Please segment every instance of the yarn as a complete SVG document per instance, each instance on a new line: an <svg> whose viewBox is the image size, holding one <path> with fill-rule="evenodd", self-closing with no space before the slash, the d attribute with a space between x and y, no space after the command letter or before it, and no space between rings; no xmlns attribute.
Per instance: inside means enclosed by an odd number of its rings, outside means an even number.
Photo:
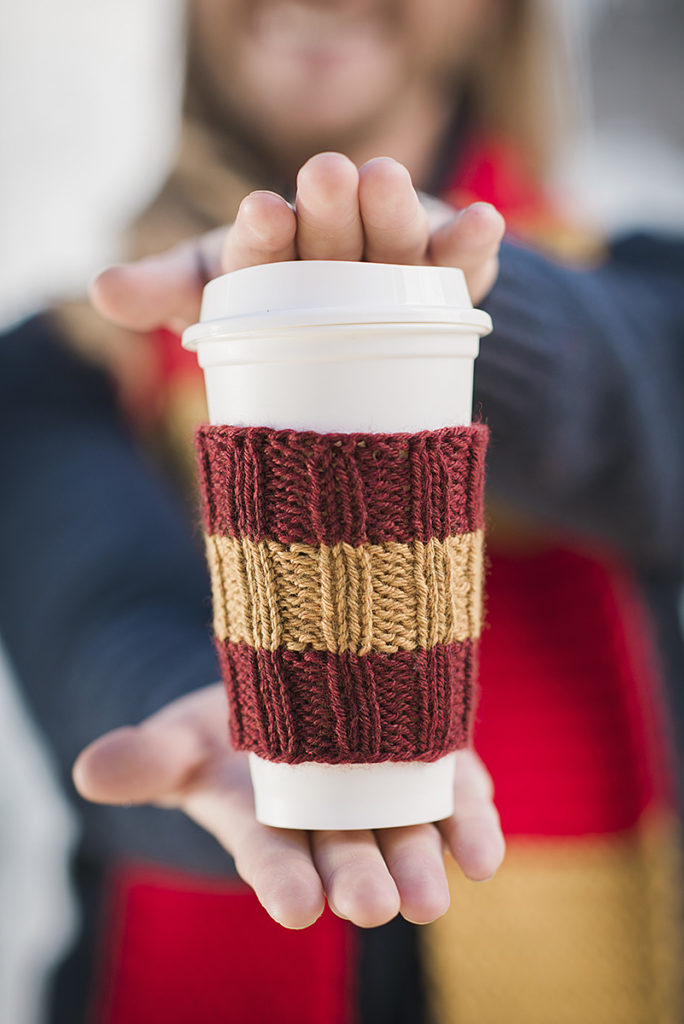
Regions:
<svg viewBox="0 0 684 1024"><path fill-rule="evenodd" d="M331 547L232 538L213 535L206 538L207 556L214 593L220 595L214 606L214 631L217 639L243 642L272 651L281 646L291 650L313 649L366 654L373 650L389 653L479 637L481 629L481 599L483 531L409 544L389 542L355 547L344 542Z"/></svg>
<svg viewBox="0 0 684 1024"><path fill-rule="evenodd" d="M482 423L411 434L317 433L312 431L276 430L263 427L201 426L196 433L205 529L208 534L313 544L407 542L419 540L425 543L432 537L442 538L483 528L482 486L488 430Z"/></svg>
<svg viewBox="0 0 684 1024"><path fill-rule="evenodd" d="M481 625L483 558L483 479L487 429L478 424L410 434L322 434L260 427L202 426L196 435L204 525L214 604L214 630L231 711L230 726L233 744L272 761L342 763L435 760L468 743L474 705L475 668Z"/></svg>

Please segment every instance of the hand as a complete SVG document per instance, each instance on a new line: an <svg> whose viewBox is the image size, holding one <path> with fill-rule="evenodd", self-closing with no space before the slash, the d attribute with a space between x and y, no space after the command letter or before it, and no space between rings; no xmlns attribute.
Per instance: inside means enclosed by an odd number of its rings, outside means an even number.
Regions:
<svg viewBox="0 0 684 1024"><path fill-rule="evenodd" d="M253 265L295 259L331 259L460 267L464 271L473 302L477 304L491 289L498 271L497 256L505 225L502 216L488 203L476 203L457 213L434 199L422 205L406 169L391 158L371 159L359 169L344 155L324 152L311 158L299 171L294 210L279 194L263 191L253 192L242 201L234 224L183 243L165 253L133 263L108 268L96 278L91 288L91 301L103 316L133 331L149 331L164 326L178 332L198 320L202 290L208 280L223 273Z"/></svg>
<svg viewBox="0 0 684 1024"><path fill-rule="evenodd" d="M96 802L119 804L151 803L181 809L216 838L233 857L240 877L252 887L272 919L293 930L308 927L322 914L326 898L334 913L364 928L381 925L400 913L408 920L422 925L436 919L448 910L449 894L443 859L444 843L468 878L481 881L495 874L504 856L504 841L493 802L491 780L476 753L465 749L456 755L454 816L434 824L350 832L285 830L262 825L256 821L247 754L232 750L227 736L225 695L219 683L172 702L138 726L117 729L101 737L83 751L74 765L74 783L83 797Z"/></svg>

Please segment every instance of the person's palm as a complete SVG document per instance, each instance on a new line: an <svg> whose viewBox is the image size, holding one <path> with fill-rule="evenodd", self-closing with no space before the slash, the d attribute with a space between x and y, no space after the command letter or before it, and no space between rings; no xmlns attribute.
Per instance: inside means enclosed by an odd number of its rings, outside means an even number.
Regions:
<svg viewBox="0 0 684 1024"><path fill-rule="evenodd" d="M235 859L237 870L274 918L290 928L307 927L322 913L326 896L334 912L362 926L380 925L400 913L412 922L427 923L445 912L450 902L443 857L444 843L470 879L490 878L503 860L504 844L488 774L472 749L457 752L454 816L440 823L365 832L310 832L277 829L257 824L246 755L232 750L228 741L227 702L219 684L175 701L137 728L117 730L96 741L79 757L73 774L80 793L91 800L116 803L150 802L178 807L214 835ZM291 259L337 259L462 267L474 302L481 300L495 280L504 221L494 208L480 202L457 213L439 204L428 208L419 200L405 167L385 158L370 161L359 170L341 154L325 153L312 158L299 172L295 208L273 192L254 192L243 201L235 223L183 244L159 256L104 271L93 284L90 297L101 314L129 329L146 332L163 326L179 331L198 319L203 285L212 276L251 265Z"/></svg>
<svg viewBox="0 0 684 1024"><path fill-rule="evenodd" d="M469 878L480 881L493 875L502 860L504 847L489 776L474 751L464 750L456 754L454 816L436 824L347 832L285 830L257 823L246 754L231 749L227 727L227 704L221 683L176 700L137 727L117 729L91 744L80 756L73 770L78 791L89 800L110 803L150 803L179 808L214 836L233 857L239 874L254 890L271 917L289 928L303 928L315 922L327 901L335 913L365 928L380 925L399 913L415 923L428 923L444 913L450 904L443 857L444 844Z"/></svg>

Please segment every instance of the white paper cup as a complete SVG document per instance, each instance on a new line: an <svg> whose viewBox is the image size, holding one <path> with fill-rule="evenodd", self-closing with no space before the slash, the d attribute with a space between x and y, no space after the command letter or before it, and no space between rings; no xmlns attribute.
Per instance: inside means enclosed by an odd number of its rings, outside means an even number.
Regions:
<svg viewBox="0 0 684 1024"><path fill-rule="evenodd" d="M243 269L213 280L204 290L200 322L184 331L183 346L195 350L204 373L211 423L331 432L415 432L471 423L474 360L479 352L479 338L492 330L489 315L472 307L462 272L456 269L329 261L292 261ZM312 762L298 765L271 762L249 754L258 820L265 824L301 829L360 829L415 824L447 818L453 811L453 754L434 762L327 765Z"/></svg>

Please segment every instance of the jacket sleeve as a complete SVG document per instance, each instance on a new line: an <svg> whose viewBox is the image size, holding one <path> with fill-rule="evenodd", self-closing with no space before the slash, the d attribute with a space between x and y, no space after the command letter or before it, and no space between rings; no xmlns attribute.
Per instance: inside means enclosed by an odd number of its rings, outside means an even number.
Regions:
<svg viewBox="0 0 684 1024"><path fill-rule="evenodd" d="M180 501L139 452L120 417L108 376L80 361L57 341L44 320L38 317L0 339L0 478L4 490L0 504L0 632L33 715L49 740L68 790L70 767L78 752L95 737L119 725L136 722L176 697L220 678L209 630L211 614L204 557ZM147 809L125 810L81 804L86 823L86 838L108 855L123 852L207 870L229 870L229 859L212 840L180 815Z"/></svg>
<svg viewBox="0 0 684 1024"><path fill-rule="evenodd" d="M680 563L684 540L684 242L636 235L617 241L604 265L592 270L572 270L513 243L504 243L499 279L484 304L496 324L492 336L483 339L475 376L475 401L492 432L488 470L488 490L539 523L588 536L614 548L642 569L660 568Z"/></svg>

